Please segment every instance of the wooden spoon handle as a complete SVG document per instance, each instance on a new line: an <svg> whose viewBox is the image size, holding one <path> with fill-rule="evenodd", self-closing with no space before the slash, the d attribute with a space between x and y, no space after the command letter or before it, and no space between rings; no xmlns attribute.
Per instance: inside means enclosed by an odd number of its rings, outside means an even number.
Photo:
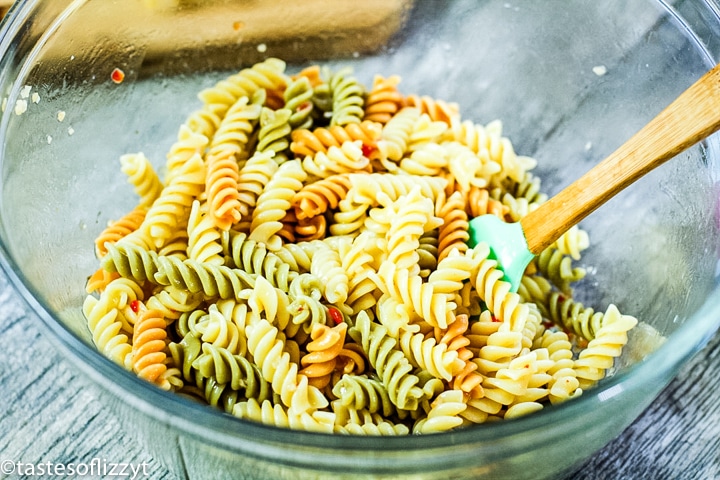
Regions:
<svg viewBox="0 0 720 480"><path fill-rule="evenodd" d="M653 169L720 129L720 65L717 65L684 92L658 115L613 153L581 177L532 212L521 219L521 223L530 251L537 255L554 242L565 232L622 190Z"/></svg>

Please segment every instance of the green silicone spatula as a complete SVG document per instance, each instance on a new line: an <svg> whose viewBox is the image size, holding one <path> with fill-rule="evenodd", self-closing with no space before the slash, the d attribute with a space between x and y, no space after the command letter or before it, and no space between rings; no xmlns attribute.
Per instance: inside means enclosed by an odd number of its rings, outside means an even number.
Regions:
<svg viewBox="0 0 720 480"><path fill-rule="evenodd" d="M493 215L485 215L471 219L469 230L469 245L473 247L481 242L486 242L514 291L518 288L526 267L533 258L558 239L561 235L611 198L644 175L693 145L720 129L720 65L717 65L684 92L658 115L613 153L577 180L516 223L506 223Z"/></svg>

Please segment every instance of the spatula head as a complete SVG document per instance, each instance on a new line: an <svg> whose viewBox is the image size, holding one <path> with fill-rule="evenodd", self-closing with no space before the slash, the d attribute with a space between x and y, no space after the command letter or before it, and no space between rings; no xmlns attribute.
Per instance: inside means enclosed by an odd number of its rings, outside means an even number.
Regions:
<svg viewBox="0 0 720 480"><path fill-rule="evenodd" d="M513 293L517 291L527 266L534 256L529 250L525 236L520 223L506 223L496 216L487 214L474 218L469 223L469 246L473 247L482 242L486 243L490 249L490 256L499 262L499 267L503 272L506 280L511 284Z"/></svg>

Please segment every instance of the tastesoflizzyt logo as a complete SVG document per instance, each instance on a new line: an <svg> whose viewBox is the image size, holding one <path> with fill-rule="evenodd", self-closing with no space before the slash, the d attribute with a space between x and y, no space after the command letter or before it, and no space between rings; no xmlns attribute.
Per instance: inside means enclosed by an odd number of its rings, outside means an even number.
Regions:
<svg viewBox="0 0 720 480"><path fill-rule="evenodd" d="M78 462L62 463L49 461L32 463L10 460L0 460L0 477L8 477L12 476L23 477L50 477L54 476L71 477L96 476L107 477L119 477L131 480L149 477L148 464L144 462L135 464L124 462L112 462L105 459L94 458L89 462Z"/></svg>

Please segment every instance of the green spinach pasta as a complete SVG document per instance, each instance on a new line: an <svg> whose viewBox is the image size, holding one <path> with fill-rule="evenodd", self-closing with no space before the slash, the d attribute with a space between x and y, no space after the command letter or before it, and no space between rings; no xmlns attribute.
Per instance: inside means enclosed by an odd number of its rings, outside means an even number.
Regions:
<svg viewBox="0 0 720 480"><path fill-rule="evenodd" d="M237 73L198 94L204 105L188 117L168 151L162 171L141 153L130 153L119 159L137 206L99 233L93 247L100 267L89 275L83 312L97 349L117 364L159 387L239 418L280 427L350 435L431 434L526 415L577 396L608 375L638 320L610 304L596 310L573 299L573 285L586 274L577 264L589 243L588 234L575 226L529 264L518 293L513 292L486 244L468 247L468 221L486 213L515 222L545 201L533 158L517 155L497 120L483 126L462 118L457 104L400 90L400 76L377 76L368 88L347 67L335 72L314 65L291 75L283 61L272 57Z"/></svg>

